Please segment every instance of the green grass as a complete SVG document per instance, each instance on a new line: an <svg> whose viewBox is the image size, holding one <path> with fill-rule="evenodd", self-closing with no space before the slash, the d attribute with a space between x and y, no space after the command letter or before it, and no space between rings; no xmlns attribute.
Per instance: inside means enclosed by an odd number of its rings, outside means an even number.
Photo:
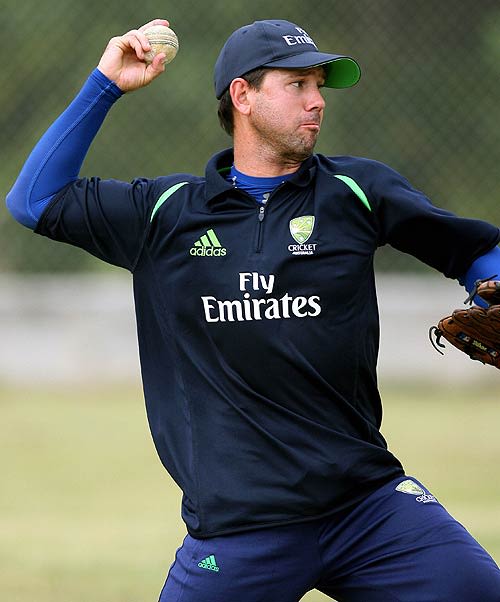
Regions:
<svg viewBox="0 0 500 602"><path fill-rule="evenodd" d="M139 386L90 390L80 387L46 390L0 389L0 480L0 599L15 602L155 602L174 553L185 533L179 517L180 493L160 465L151 441ZM500 560L500 485L498 480L500 405L492 388L479 391L465 388L454 390L419 386L383 387L385 414L383 431L393 452L404 462L407 472L421 479L460 521L464 523L496 559ZM313 591L302 600L316 602L328 599Z"/></svg>

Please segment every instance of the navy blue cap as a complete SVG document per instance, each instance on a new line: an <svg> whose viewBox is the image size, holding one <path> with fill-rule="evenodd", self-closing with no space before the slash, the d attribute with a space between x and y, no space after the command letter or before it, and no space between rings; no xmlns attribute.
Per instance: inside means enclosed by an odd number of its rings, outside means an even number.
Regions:
<svg viewBox="0 0 500 602"><path fill-rule="evenodd" d="M354 59L347 56L320 52L311 37L303 29L288 21L282 20L263 20L244 26L233 32L224 45L215 64L214 79L216 96L219 100L233 80L259 67L282 68L307 68L317 66L324 66L326 73L325 87L333 88L345 88L355 85L360 77L360 67Z"/></svg>

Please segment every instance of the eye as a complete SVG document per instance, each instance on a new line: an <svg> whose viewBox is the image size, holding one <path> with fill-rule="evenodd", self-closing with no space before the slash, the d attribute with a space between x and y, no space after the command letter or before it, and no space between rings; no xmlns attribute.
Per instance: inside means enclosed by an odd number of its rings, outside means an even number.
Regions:
<svg viewBox="0 0 500 602"><path fill-rule="evenodd" d="M302 88L304 85L304 81L302 80L296 80L298 81L291 82L292 86L296 87L297 88Z"/></svg>

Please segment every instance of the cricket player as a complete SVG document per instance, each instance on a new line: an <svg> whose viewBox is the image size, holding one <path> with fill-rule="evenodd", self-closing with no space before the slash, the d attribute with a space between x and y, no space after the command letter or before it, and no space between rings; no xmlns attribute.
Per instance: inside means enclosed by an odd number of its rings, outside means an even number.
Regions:
<svg viewBox="0 0 500 602"><path fill-rule="evenodd" d="M6 200L14 218L41 235L83 248L104 261L125 268L133 274L141 368L150 428L160 459L183 492L182 515L188 533L174 560L160 598L161 602L295 602L314 587L340 602L500 602L500 570L492 558L449 513L419 479L407 474L380 434L381 406L376 373L379 330L373 263L375 249L387 244L412 255L471 290L476 280L500 273L499 228L483 221L461 217L436 207L397 172L382 163L362 158L314 154L329 88L349 88L361 77L358 63L351 57L319 51L308 31L286 20L265 20L235 30L223 46L215 66L214 80L221 124L232 137L233 145L209 159L204 176L181 173L127 182L80 176L80 166L101 124L116 102L126 102L126 93L145 87L163 72L165 55L159 53L149 66L143 58L150 47L143 27L111 39L98 65L76 97L35 146ZM147 24L169 24L162 18Z"/></svg>

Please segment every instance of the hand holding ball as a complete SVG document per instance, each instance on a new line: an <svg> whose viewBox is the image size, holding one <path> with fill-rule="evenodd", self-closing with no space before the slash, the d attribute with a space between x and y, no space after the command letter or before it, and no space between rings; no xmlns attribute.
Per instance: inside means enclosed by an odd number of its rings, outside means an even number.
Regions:
<svg viewBox="0 0 500 602"><path fill-rule="evenodd" d="M165 54L164 64L170 63L176 56L179 46L178 39L174 31L168 27L163 25L155 25L146 29L144 33L148 39L152 49L145 54L145 59L147 64L151 63L155 55L161 53Z"/></svg>

